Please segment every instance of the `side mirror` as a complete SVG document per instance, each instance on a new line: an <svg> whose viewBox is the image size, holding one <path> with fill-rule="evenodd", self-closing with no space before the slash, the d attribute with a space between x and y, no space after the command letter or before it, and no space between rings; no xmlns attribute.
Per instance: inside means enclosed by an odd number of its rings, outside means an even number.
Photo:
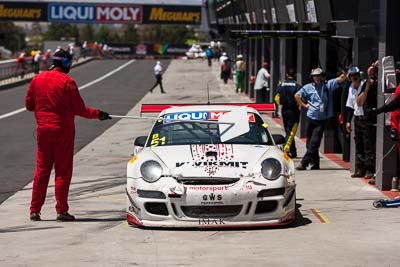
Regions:
<svg viewBox="0 0 400 267"><path fill-rule="evenodd" d="M148 136L140 136L135 139L134 144L133 155L135 155L142 150L146 143L147 137Z"/></svg>
<svg viewBox="0 0 400 267"><path fill-rule="evenodd" d="M275 144L277 145L281 145L286 143L286 140L284 136L280 134L272 134L272 138L273 138Z"/></svg>
<svg viewBox="0 0 400 267"><path fill-rule="evenodd" d="M134 145L137 146L144 147L146 143L147 137L148 136L140 136L136 138L134 142Z"/></svg>

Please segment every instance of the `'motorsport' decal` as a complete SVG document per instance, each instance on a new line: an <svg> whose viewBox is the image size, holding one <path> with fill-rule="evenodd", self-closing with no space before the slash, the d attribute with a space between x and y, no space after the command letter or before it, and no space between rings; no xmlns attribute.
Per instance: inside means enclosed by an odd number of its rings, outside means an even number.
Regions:
<svg viewBox="0 0 400 267"><path fill-rule="evenodd" d="M246 169L249 162L241 161L235 161L234 159L233 146L228 144L206 144L208 145L202 144L204 145L190 145L191 153L192 157L192 161L188 162L176 162L176 167L180 167L183 165L188 164L195 168L203 168L205 172L211 176L215 175L222 168L239 168Z"/></svg>

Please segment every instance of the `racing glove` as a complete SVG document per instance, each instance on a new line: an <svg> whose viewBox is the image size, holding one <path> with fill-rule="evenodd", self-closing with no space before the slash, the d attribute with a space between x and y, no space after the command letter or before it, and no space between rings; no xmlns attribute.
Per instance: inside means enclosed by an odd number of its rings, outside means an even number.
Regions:
<svg viewBox="0 0 400 267"><path fill-rule="evenodd" d="M398 133L397 129L393 128L392 128L390 132L390 137L393 141L397 142L395 141L400 141L398 134Z"/></svg>
<svg viewBox="0 0 400 267"><path fill-rule="evenodd" d="M99 120L103 120L112 119L108 113L103 111L100 111L99 114Z"/></svg>

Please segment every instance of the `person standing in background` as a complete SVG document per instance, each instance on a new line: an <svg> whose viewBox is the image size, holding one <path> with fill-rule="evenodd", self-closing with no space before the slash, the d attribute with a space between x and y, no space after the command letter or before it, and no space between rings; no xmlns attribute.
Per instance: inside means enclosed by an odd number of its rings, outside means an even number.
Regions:
<svg viewBox="0 0 400 267"><path fill-rule="evenodd" d="M261 67L257 74L254 86L256 101L256 103L269 103L270 101L269 97L270 91L269 85L268 82L270 78L271 75L269 73L267 69L268 67L268 62L263 62Z"/></svg>
<svg viewBox="0 0 400 267"><path fill-rule="evenodd" d="M161 63L162 62L158 61L157 62L153 70L154 70L154 74L156 79L156 83L154 85L150 90L151 94L152 93L154 88L158 85L159 85L161 89L161 93L166 93L163 88L162 81L162 68Z"/></svg>
<svg viewBox="0 0 400 267"><path fill-rule="evenodd" d="M236 67L236 93L241 93L244 89L244 77L245 75L246 65L243 59L243 54L242 56L241 54L237 56Z"/></svg>

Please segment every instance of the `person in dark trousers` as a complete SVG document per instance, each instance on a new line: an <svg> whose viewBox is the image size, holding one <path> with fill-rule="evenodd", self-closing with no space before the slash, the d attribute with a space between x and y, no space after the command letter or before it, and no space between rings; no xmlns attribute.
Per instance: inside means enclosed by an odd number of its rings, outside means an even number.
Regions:
<svg viewBox="0 0 400 267"><path fill-rule="evenodd" d="M30 219L33 221L41 221L40 213L45 200L48 185L51 171L54 165L55 173L55 195L56 201L57 221L71 221L76 220L74 216L68 213L69 208L68 201L69 188L72 176L75 130L74 119L76 115L89 119L97 119L104 120L112 118L105 112L85 106L84 102L80 95L75 81L68 75L72 61L72 56L67 52L63 50L58 50L53 57L53 64L48 71L43 72L35 76L30 83L26 96L25 103L27 110L34 112L36 119L37 126L36 130L37 136L36 169L34 177L30 210Z"/></svg>
<svg viewBox="0 0 400 267"><path fill-rule="evenodd" d="M228 56L223 62L221 66L221 77L223 80L225 85L226 83L227 85L228 80L231 76L232 72L232 66L231 61Z"/></svg>
<svg viewBox="0 0 400 267"><path fill-rule="evenodd" d="M291 158L297 157L297 152L295 144L294 136L295 136L300 118L300 110L294 96L299 91L300 87L296 82L295 77L296 71L291 68L286 75L286 80L281 83L278 87L276 91L275 100L278 104L282 106L281 113L283 121L286 137L285 136L286 142L284 148Z"/></svg>
<svg viewBox="0 0 400 267"><path fill-rule="evenodd" d="M166 93L163 88L162 81L162 68L160 60L159 62L158 60L154 68L154 74L156 79L156 83L154 85L150 90L151 94L152 93L154 88L158 85L159 85L161 89L161 93Z"/></svg>
<svg viewBox="0 0 400 267"><path fill-rule="evenodd" d="M375 179L376 146L376 124L377 120L376 116L369 116L370 110L376 109L377 105L378 76L378 75L378 62L374 62L367 70L368 78L365 86L361 87L361 91L358 95L356 100L357 106L362 107L363 114L360 116L355 116L355 133L363 136L357 141L363 144L363 155L356 155L356 158L363 163L363 167L365 168L365 178L372 179L368 182L374 183ZM358 153L357 148L356 151Z"/></svg>
<svg viewBox="0 0 400 267"><path fill-rule="evenodd" d="M320 169L319 149L325 127L326 121L334 116L333 107L333 91L339 87L339 83L341 83L346 79L346 75L344 72L336 78L324 82L323 70L320 68L316 68L311 71L312 82L304 86L295 94L295 98L298 105L307 110L307 118L306 135L307 139L306 148L306 152L302 159L301 163L295 168L298 170L305 170L310 164L312 170L316 170Z"/></svg>
<svg viewBox="0 0 400 267"><path fill-rule="evenodd" d="M349 133L352 131L351 126L351 121L354 114L354 125L355 155L355 172L350 176L353 178L358 178L365 177L370 179L373 178L375 169L374 167L375 155L375 135L376 129L374 126L374 120L371 120L364 110L364 104L357 100L364 91L369 91L371 85L370 80L362 80L359 68L356 66L351 66L348 71L348 75L347 76L351 83L348 89L348 97L346 103L347 116L345 120L346 122L346 129Z"/></svg>
<svg viewBox="0 0 400 267"><path fill-rule="evenodd" d="M211 46L207 46L209 47L205 50L205 52L208 62L208 66L211 67L212 65L212 60L214 56L214 52L212 51Z"/></svg>

